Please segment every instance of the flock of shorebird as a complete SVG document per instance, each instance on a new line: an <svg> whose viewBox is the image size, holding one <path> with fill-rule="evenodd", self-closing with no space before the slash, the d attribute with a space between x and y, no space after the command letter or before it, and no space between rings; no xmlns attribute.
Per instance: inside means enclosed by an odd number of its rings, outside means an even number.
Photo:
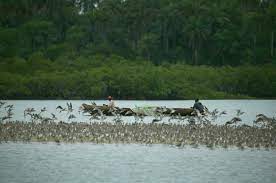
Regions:
<svg viewBox="0 0 276 183"><path fill-rule="evenodd" d="M272 148L276 148L276 119L267 116L263 114L258 114L253 122L253 125L239 124L242 121L240 117L245 113L237 109L235 117L228 121L223 125L212 124L219 117L227 114L226 111L220 111L216 109L212 111L206 111L205 115L198 113L194 116L170 116L169 123L162 122L164 116L159 113L155 114L152 123L143 123L144 116L135 116L135 123L123 123L122 116L115 114L113 116L114 123L104 122L107 117L98 111L100 115L83 114L89 116L90 123L76 122L72 122L76 117L73 113L73 108L72 103L68 102L65 107L59 105L55 108L57 113L66 113L68 118L69 123L59 121L55 113L49 113L50 117L44 117L47 111L46 106L40 109L28 108L24 110L24 117L30 119L30 122L12 121L13 112L14 106L0 101L0 108L5 114L0 120L0 142L7 141L40 141L45 142L49 141L62 142L83 142L106 143L139 143L154 144L159 143L166 144L170 144L178 146L191 145L195 146L204 145L211 148L215 146L223 146L221 147L236 146L241 148L248 147L253 147L257 148L261 147ZM176 120L184 123L175 123L171 121ZM79 113L84 112L81 107L78 110Z"/></svg>
<svg viewBox="0 0 276 183"><path fill-rule="evenodd" d="M172 122L173 120L177 120L177 122L183 122L187 121L189 125L190 124L210 124L220 117L228 113L225 111L219 111L217 108L212 111L206 110L204 114L201 114L199 111L195 110L192 116L188 116L173 115L169 116L168 122ZM59 120L54 113L50 113L51 117L44 117L42 114L48 111L45 106L39 110L32 108L26 108L24 111L24 118L30 117L30 121L35 122L54 122ZM256 114L256 120L253 121L253 126L264 127L274 127L276 124L276 118L274 117L271 118L263 114ZM83 110L82 105L78 109L78 113L83 113L84 116L88 116L90 123L93 121L97 121L104 122L107 118L100 109L95 108L95 112L89 112ZM66 112L68 117L68 121L70 122L77 118L73 113L74 110L71 102L67 102L65 107L58 105L55 110L59 113ZM153 108L147 108L152 110L150 112L146 111L148 113L152 114L153 118L152 123L161 122L167 116L163 114L162 115L162 111L166 110L166 107L157 107ZM13 114L14 105L7 104L4 102L0 101L0 109L4 108L6 115L0 118L0 122L11 121ZM231 119L224 124L226 125L236 125L242 121L241 117L244 113L239 108L236 112L236 116ZM142 108L138 108L139 112L138 115L133 115L136 122L143 122L146 115ZM117 122L123 122L122 115L121 115L115 111L111 111L113 117L112 121Z"/></svg>

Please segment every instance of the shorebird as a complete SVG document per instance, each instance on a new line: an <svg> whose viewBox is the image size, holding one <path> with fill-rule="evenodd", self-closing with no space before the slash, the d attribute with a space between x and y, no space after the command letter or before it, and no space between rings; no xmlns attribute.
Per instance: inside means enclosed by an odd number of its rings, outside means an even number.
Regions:
<svg viewBox="0 0 276 183"><path fill-rule="evenodd" d="M53 120L54 119L50 118L46 117L47 118L42 118L41 121L43 123L47 123Z"/></svg>
<svg viewBox="0 0 276 183"><path fill-rule="evenodd" d="M55 114L51 113L53 121L54 120L58 119L57 118Z"/></svg>
<svg viewBox="0 0 276 183"><path fill-rule="evenodd" d="M228 113L225 111L223 111L219 113L220 117L222 115L226 115Z"/></svg>
<svg viewBox="0 0 276 183"><path fill-rule="evenodd" d="M257 119L254 121L252 122L256 124L260 123L264 123L262 124L268 127L274 126L276 123L276 119L274 118L267 117L267 116L263 114L260 114L256 115L256 117Z"/></svg>
<svg viewBox="0 0 276 183"><path fill-rule="evenodd" d="M140 113L135 113L134 118L135 118L135 122L138 122L140 119L140 122L143 122L145 115L146 114Z"/></svg>
<svg viewBox="0 0 276 183"><path fill-rule="evenodd" d="M7 108L11 109L15 106L12 105L8 105L3 108L7 109Z"/></svg>
<svg viewBox="0 0 276 183"><path fill-rule="evenodd" d="M194 117L190 116L188 119L189 126L190 125L195 125L196 123L196 121Z"/></svg>
<svg viewBox="0 0 276 183"><path fill-rule="evenodd" d="M40 112L41 113L45 112L46 111L47 111L46 107L43 107Z"/></svg>
<svg viewBox="0 0 276 183"><path fill-rule="evenodd" d="M66 109L61 106L57 106L56 110L57 109L61 109L60 110L59 112L66 111Z"/></svg>
<svg viewBox="0 0 276 183"><path fill-rule="evenodd" d="M211 112L212 117L213 116L217 116L217 115L219 112L217 108L215 109Z"/></svg>
<svg viewBox="0 0 276 183"><path fill-rule="evenodd" d="M226 125L236 124L238 122L242 121L241 118L237 117L232 118L229 122L228 120L225 124Z"/></svg>
<svg viewBox="0 0 276 183"><path fill-rule="evenodd" d="M70 102L65 103L67 104L67 109L68 113L73 111L72 103Z"/></svg>
<svg viewBox="0 0 276 183"><path fill-rule="evenodd" d="M244 114L246 112L243 112L239 109L237 109L236 112L236 116L238 116L238 117Z"/></svg>
<svg viewBox="0 0 276 183"><path fill-rule="evenodd" d="M94 114L92 115L87 115L85 116L90 116L89 121L96 120L100 120L99 116Z"/></svg>
<svg viewBox="0 0 276 183"><path fill-rule="evenodd" d="M30 115L30 116L32 120L32 122L35 120L42 120L43 118L40 114L40 113L35 114L33 113L26 113L26 115Z"/></svg>
<svg viewBox="0 0 276 183"><path fill-rule="evenodd" d="M64 108L62 107L60 105L55 108L58 109L62 110Z"/></svg>
<svg viewBox="0 0 276 183"><path fill-rule="evenodd" d="M13 118L12 117L8 115L3 117L2 116L1 121L5 121L5 120Z"/></svg>
<svg viewBox="0 0 276 183"><path fill-rule="evenodd" d="M68 120L70 121L72 119L76 118L76 116L72 114L70 116L69 114Z"/></svg>
<svg viewBox="0 0 276 183"><path fill-rule="evenodd" d="M30 114L36 111L35 110L34 108L26 108L24 111L24 117L26 117L26 115Z"/></svg>
<svg viewBox="0 0 276 183"><path fill-rule="evenodd" d="M164 116L162 115L158 115L154 117L156 118L152 120L152 123L156 123L157 122L162 121L162 120Z"/></svg>
<svg viewBox="0 0 276 183"><path fill-rule="evenodd" d="M7 103L5 102L0 101L0 108L4 105Z"/></svg>

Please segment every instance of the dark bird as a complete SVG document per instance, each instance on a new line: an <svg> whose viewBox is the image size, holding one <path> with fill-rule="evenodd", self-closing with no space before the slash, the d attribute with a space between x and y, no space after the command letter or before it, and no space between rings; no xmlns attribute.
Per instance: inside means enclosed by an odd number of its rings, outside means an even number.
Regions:
<svg viewBox="0 0 276 183"><path fill-rule="evenodd" d="M73 110L72 103L70 102L65 103L67 104L67 108L68 112L72 112Z"/></svg>
<svg viewBox="0 0 276 183"><path fill-rule="evenodd" d="M157 122L162 121L162 118L156 119L158 118L156 118L152 120L152 124L153 123Z"/></svg>
<svg viewBox="0 0 276 183"><path fill-rule="evenodd" d="M70 116L69 114L68 120L70 121L72 119L76 118L76 116L72 114Z"/></svg>
<svg viewBox="0 0 276 183"><path fill-rule="evenodd" d="M60 110L59 112L66 111L66 109L61 106L57 106L56 110L57 109L61 109Z"/></svg>
<svg viewBox="0 0 276 183"><path fill-rule="evenodd" d="M268 126L274 126L276 123L276 119L274 118L267 117L267 116L263 114L260 114L256 115L256 117L257 119L254 121L252 122L256 124L259 123L263 123L263 125Z"/></svg>
<svg viewBox="0 0 276 183"><path fill-rule="evenodd" d="M267 119L268 117L266 115L262 114L258 114L257 113L256 118L260 118Z"/></svg>
<svg viewBox="0 0 276 183"><path fill-rule="evenodd" d="M188 123L191 125L195 125L196 123L196 121L194 117L189 117L188 119Z"/></svg>
<svg viewBox="0 0 276 183"><path fill-rule="evenodd" d="M239 116L243 115L245 112L243 112L239 109L237 109L237 111L236 115Z"/></svg>
<svg viewBox="0 0 276 183"><path fill-rule="evenodd" d="M13 107L13 105L8 105L3 108L8 109L6 108L12 109Z"/></svg>
<svg viewBox="0 0 276 183"><path fill-rule="evenodd" d="M0 101L0 108L4 105L7 103L5 102Z"/></svg>
<svg viewBox="0 0 276 183"><path fill-rule="evenodd" d="M225 124L226 125L236 124L238 122L242 121L241 118L237 117L232 118L229 122L228 120Z"/></svg>
<svg viewBox="0 0 276 183"><path fill-rule="evenodd" d="M1 118L1 121L8 120L6 119L11 119L13 117L9 116L5 116Z"/></svg>
<svg viewBox="0 0 276 183"><path fill-rule="evenodd" d="M228 113L226 111L222 111L222 113L221 111L219 115L226 115Z"/></svg>
<svg viewBox="0 0 276 183"><path fill-rule="evenodd" d="M56 109L64 110L63 109L63 107L59 106L57 106Z"/></svg>
<svg viewBox="0 0 276 183"><path fill-rule="evenodd" d="M47 118L43 118L42 117L41 122L47 123L53 120L54 119L50 118L46 117Z"/></svg>
<svg viewBox="0 0 276 183"><path fill-rule="evenodd" d="M35 109L33 108L27 108L23 111L25 112L29 112L30 113L35 112Z"/></svg>
<svg viewBox="0 0 276 183"><path fill-rule="evenodd" d="M44 107L41 109L41 113L47 111L46 107Z"/></svg>
<svg viewBox="0 0 276 183"><path fill-rule="evenodd" d="M90 122L92 120L100 120L100 117L96 115L87 115L92 117L89 118Z"/></svg>
<svg viewBox="0 0 276 183"><path fill-rule="evenodd" d="M55 114L51 113L52 117L53 120L57 119Z"/></svg>
<svg viewBox="0 0 276 183"><path fill-rule="evenodd" d="M219 112L218 109L214 109L211 113L212 116L216 116Z"/></svg>

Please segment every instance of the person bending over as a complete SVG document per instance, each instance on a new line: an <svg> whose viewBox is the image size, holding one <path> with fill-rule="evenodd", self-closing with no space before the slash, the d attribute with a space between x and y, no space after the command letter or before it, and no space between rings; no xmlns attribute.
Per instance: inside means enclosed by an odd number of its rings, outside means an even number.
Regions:
<svg viewBox="0 0 276 183"><path fill-rule="evenodd" d="M195 99L195 103L194 104L193 109L197 109L200 113L204 113L204 107L200 101L199 103L199 99Z"/></svg>

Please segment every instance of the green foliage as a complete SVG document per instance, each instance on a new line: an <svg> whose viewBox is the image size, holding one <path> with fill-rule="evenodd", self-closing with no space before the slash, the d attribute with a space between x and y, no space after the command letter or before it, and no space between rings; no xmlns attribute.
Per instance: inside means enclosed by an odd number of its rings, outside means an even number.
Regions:
<svg viewBox="0 0 276 183"><path fill-rule="evenodd" d="M235 98L246 98L250 97L267 98L275 98L276 88L276 77L275 66L271 65L258 66L222 67L218 68L207 66L193 66L181 64L173 64L160 66L156 66L147 61L130 61L118 56L105 57L101 56L87 57L80 56L68 63L67 58L59 57L60 60L67 59L58 63L46 59L41 52L36 52L30 56L28 60L17 58L3 60L1 63L0 76L0 95L4 98L76 98L80 99L95 98L93 99L105 98L108 94L121 99L192 99L196 97L208 99Z"/></svg>
<svg viewBox="0 0 276 183"><path fill-rule="evenodd" d="M262 64L275 62L275 51L276 5L275 1L245 1L231 0L219 1L187 0L170 1L166 0L130 0L126 1L114 0L81 0L77 1L69 0L52 0L42 1L20 0L7 0L0 2L1 17L0 30L0 55L4 57L21 56L26 58L34 52L41 51L52 60L56 58L61 54L54 52L65 52L64 47L71 47L77 55L83 54L90 56L101 54L108 56L114 54L130 59L139 58L149 60L158 65L164 62L173 63L182 60L194 65L213 65L218 66L227 65L236 66L246 64Z"/></svg>
<svg viewBox="0 0 276 183"><path fill-rule="evenodd" d="M276 1L265 1L215 0L211 1L197 0L100 0L35 0L2 0L0 5L0 95L4 98L100 98L112 95L118 98L155 99L220 98L244 98L248 97L275 98L276 32Z"/></svg>

